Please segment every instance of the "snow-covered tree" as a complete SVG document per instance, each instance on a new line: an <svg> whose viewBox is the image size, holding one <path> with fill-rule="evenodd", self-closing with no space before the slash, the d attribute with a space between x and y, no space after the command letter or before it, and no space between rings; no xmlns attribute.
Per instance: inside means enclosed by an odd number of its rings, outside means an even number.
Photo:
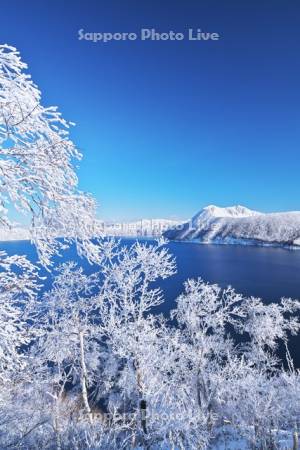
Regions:
<svg viewBox="0 0 300 450"><path fill-rule="evenodd" d="M163 342L163 320L155 317L150 314L152 310L163 302L162 290L153 286L155 281L171 276L175 270L174 261L161 241L156 245L148 245L137 242L132 247L117 247L110 242L102 252L107 255L102 271L103 280L101 286L100 292L95 299L95 309L99 315L96 336L104 338L107 346L116 360L119 368L118 381L119 397L115 395L110 396L108 406L110 410L122 405L133 415L135 424L132 428L132 441L136 444L146 442L149 429L149 425L146 420L147 409L151 408L157 393L157 383L156 369L159 365L159 358L162 354L161 349Z"/></svg>
<svg viewBox="0 0 300 450"><path fill-rule="evenodd" d="M40 262L51 270L52 257L72 242L76 243L78 253L98 264L93 274L87 275L73 262L66 263L52 272L54 279L49 291L39 296L40 279L37 268L23 256L10 256L0 251L0 448L7 449L139 449L206 449L215 447L227 439L227 449L241 441L241 448L276 449L286 433L293 434L295 449L298 441L297 429L300 419L300 374L294 367L288 351L288 336L299 331L297 315L300 303L290 299L267 305L257 298L245 298L230 287L226 289L199 280L188 280L169 319L157 313L157 308L164 302L164 293L157 283L175 273L176 265L163 240L156 244L138 242L128 247L112 239L92 240L98 233L94 201L90 196L79 191L74 164L81 156L69 136L69 125L55 108L42 106L40 92L31 79L16 49L2 44L0 48L0 221L2 226L13 227L10 213L13 208L30 220L31 237L37 248ZM286 346L288 367L284 368L278 357L278 347L280 343Z"/></svg>
<svg viewBox="0 0 300 450"><path fill-rule="evenodd" d="M30 340L30 335L26 325L27 311L31 303L35 300L38 287L37 282L37 268L32 264L23 256L7 256L4 252L0 252L0 383L4 386L10 378L13 372L17 371L26 362L22 360L20 349L28 344Z"/></svg>
<svg viewBox="0 0 300 450"><path fill-rule="evenodd" d="M22 420L22 430L18 435L23 436L28 422L32 423L34 432L40 434L40 430L47 428L53 436L53 440L60 446L70 431L74 418L78 419L80 412L90 415L91 411L88 396L88 384L92 382L92 376L88 381L86 355L88 349L89 362L94 357L98 361L97 355L93 351L93 343L89 341L89 326L88 322L89 300L95 286L96 279L94 275L86 276L81 268L77 268L75 263L67 263L57 268L53 284L51 290L45 293L40 300L36 301L31 311L31 318L34 338L26 354L30 367L23 371L23 391L36 391L33 399L41 405L47 405L46 410L33 408L32 401L29 397L23 403L23 410L19 420L19 426ZM35 414L31 416L31 410L35 410ZM34 378L30 378L31 373L35 374Z"/></svg>
<svg viewBox="0 0 300 450"><path fill-rule="evenodd" d="M92 244L90 240L97 232L95 217L95 202L91 196L78 191L78 182L74 165L82 156L68 135L71 123L64 120L56 107L44 107L41 102L41 93L27 72L27 66L21 59L19 53L15 48L0 44L0 220L3 226L10 226L14 225L9 216L12 207L30 219L31 238L37 246L40 257L44 264L49 264L51 255L58 250L61 244L56 238L59 236L75 240L80 253L84 252L92 258L97 256L97 247Z"/></svg>
<svg viewBox="0 0 300 450"><path fill-rule="evenodd" d="M99 260L99 248L91 239L98 234L95 216L95 203L91 196L78 191L78 183L74 164L82 157L69 137L69 123L65 121L55 107L44 107L41 103L41 94L28 73L27 66L21 59L17 49L5 45L0 45L0 222L2 227L14 227L14 222L9 218L14 209L29 220L31 238L37 247L40 263L50 266L52 256L71 242L76 242L78 253L94 261ZM28 325L21 303L32 301L37 291L37 271L25 257L16 256L8 257L5 252L0 252L0 291L1 295L0 312L0 378L4 378L4 371L13 367L20 354L20 350L29 340L29 335L24 331Z"/></svg>
<svg viewBox="0 0 300 450"><path fill-rule="evenodd" d="M172 275L175 269L174 261L162 244L155 245L137 243L127 248L108 238L101 243L102 264L97 273L86 275L71 262L59 268L52 289L37 303L31 316L34 324L33 341L24 354L25 364L15 381L11 396L7 398L0 417L0 430L10 430L8 434L3 433L2 446L9 445L13 448L34 448L33 441L41 448L105 448L202 449L211 448L225 440L241 440L245 449L258 444L265 448L270 448L281 440L284 433L292 434L300 417L299 404L300 380L289 359L290 370L283 370L274 355L278 342L287 340L288 333L298 331L298 324L293 315L299 306L298 302L284 299L278 304L265 305L257 298L245 298L230 288L225 289L197 280L189 280L172 315L172 323L155 313L155 308L163 302L163 293L155 284L159 279ZM19 424L12 429L11 425L17 416Z"/></svg>
<svg viewBox="0 0 300 450"><path fill-rule="evenodd" d="M218 429L222 430L222 424L230 423L238 434L246 436L249 442L266 444L274 438L270 430L276 426L286 426L287 422L282 419L282 413L285 403L278 401L278 374L282 373L275 352L280 341L286 342L288 333L296 334L299 329L299 322L294 315L299 309L299 302L284 298L279 304L264 305L260 298L244 298L231 288L223 290L218 286L205 283L201 280L188 280L185 291L179 298L177 309L172 313L182 330L182 350L180 356L182 360L182 383L184 387L182 392L195 402L196 407L201 409L207 419L207 428L211 433L211 437L215 436ZM295 408L297 400L292 402ZM298 377L296 384L300 382Z"/></svg>

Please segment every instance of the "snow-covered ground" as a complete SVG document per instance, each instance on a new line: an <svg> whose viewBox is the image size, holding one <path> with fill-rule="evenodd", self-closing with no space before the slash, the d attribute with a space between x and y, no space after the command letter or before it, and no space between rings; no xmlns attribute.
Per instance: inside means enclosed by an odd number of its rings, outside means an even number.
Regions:
<svg viewBox="0 0 300 450"><path fill-rule="evenodd" d="M253 433L254 429L249 428L249 438L252 434L252 439L248 439L244 437L233 427L228 425L220 429L219 428L218 438L213 442L211 446L211 450L248 450L252 448L255 440ZM274 444L273 448L279 450L291 450L296 447L293 447L293 438L294 434L293 430L285 431L287 430L281 430L273 429L269 437L270 439L272 435L272 439ZM270 444L266 444L268 449Z"/></svg>
<svg viewBox="0 0 300 450"><path fill-rule="evenodd" d="M233 244L285 246L296 248L300 248L300 211L276 213L262 213L254 211L239 205L225 208L209 205L198 213L188 222L181 226L176 226L166 232L165 235L168 239L175 240L185 240L206 243Z"/></svg>

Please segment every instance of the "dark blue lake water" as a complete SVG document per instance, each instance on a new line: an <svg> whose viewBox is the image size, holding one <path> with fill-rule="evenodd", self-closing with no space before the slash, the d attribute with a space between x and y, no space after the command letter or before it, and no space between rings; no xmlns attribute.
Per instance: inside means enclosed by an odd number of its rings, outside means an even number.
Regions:
<svg viewBox="0 0 300 450"><path fill-rule="evenodd" d="M263 298L265 302L276 302L282 297L300 298L300 251L276 248L216 245L204 245L189 243L180 243L170 242L168 246L172 254L176 257L177 267L177 274L170 278L159 283L165 293L166 302L159 307L159 311L167 314L175 305L175 300L182 290L183 284L187 278L200 277L206 281L218 284L223 287L230 285L237 291L249 296L251 295ZM27 254L32 260L36 259L35 249L28 242L22 241L0 243L0 249L5 250L10 254ZM97 270L96 266L91 266L85 261L77 257L74 249L69 249L62 258L57 258L56 263L68 260L77 260L88 273ZM290 346L296 365L300 368L300 337L293 337ZM122 244L131 245L135 239L123 239ZM49 279L47 286L51 283Z"/></svg>

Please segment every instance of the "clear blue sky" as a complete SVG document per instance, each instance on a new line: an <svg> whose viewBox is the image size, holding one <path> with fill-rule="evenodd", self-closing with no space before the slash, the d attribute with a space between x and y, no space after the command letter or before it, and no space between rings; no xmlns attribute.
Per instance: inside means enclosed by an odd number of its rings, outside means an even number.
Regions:
<svg viewBox="0 0 300 450"><path fill-rule="evenodd" d="M193 0L117 0L62 1L58 0L8 0L1 3L0 41L15 45L29 65L31 74L43 93L43 103L58 105L66 118L78 123L71 135L85 156L79 171L81 189L94 193L101 206L100 216L111 219L134 219L140 217L175 217L188 218L203 206L213 203L224 206L237 203L265 211L300 209L300 2L288 0ZM78 30L98 32L137 32L144 27L185 32L190 27L220 33L221 39L216 42L142 42L138 40L131 42L94 43L78 40Z"/></svg>

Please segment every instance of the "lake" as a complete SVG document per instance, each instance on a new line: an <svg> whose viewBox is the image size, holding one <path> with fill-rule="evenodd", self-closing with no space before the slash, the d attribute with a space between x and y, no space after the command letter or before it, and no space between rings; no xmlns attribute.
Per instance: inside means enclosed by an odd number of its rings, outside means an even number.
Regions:
<svg viewBox="0 0 300 450"><path fill-rule="evenodd" d="M257 296L263 298L265 302L276 302L282 297L300 298L300 250L290 250L279 248L232 245L204 245L192 243L176 242L170 242L168 246L169 250L175 256L177 264L177 274L159 283L165 294L166 302L157 309L167 315L175 305L175 300L182 290L184 281L188 278L200 277L204 280L212 283L216 283L223 287L230 285L237 291L247 296ZM27 241L13 241L1 243L0 248L10 254L26 254L34 261L36 257L34 248ZM291 352L297 367L300 367L300 337L293 337L290 343ZM57 263L63 260L78 259L74 249L69 249L62 259L57 258ZM90 266L86 261L78 260L87 272L95 271L95 267ZM130 245L136 241L133 239L122 239L123 245ZM147 242L152 243L148 238Z"/></svg>

